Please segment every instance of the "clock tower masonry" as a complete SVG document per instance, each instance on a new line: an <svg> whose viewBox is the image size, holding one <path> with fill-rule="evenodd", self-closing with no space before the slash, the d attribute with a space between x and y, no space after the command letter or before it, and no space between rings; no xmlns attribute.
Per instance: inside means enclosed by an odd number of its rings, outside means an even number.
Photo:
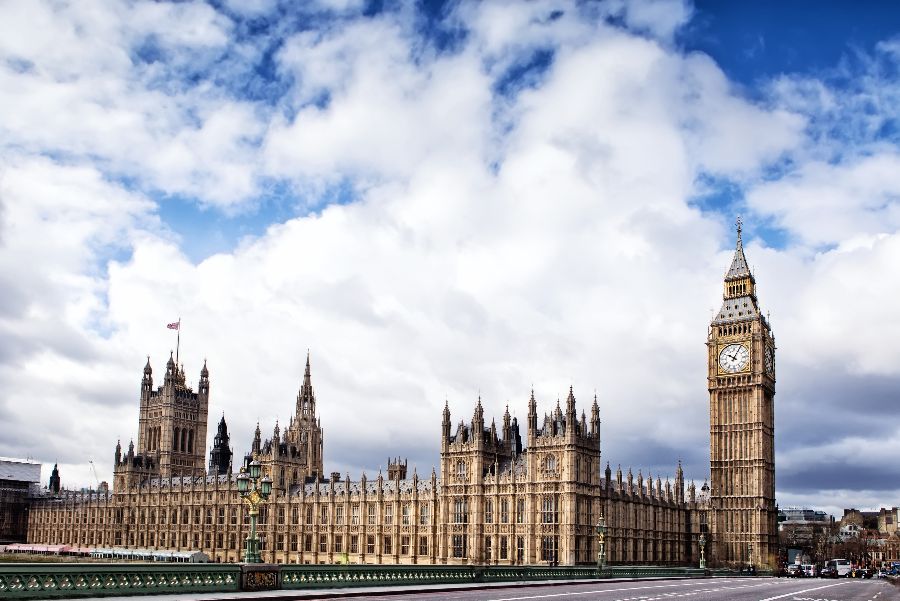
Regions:
<svg viewBox="0 0 900 601"><path fill-rule="evenodd" d="M736 248L731 265L725 275L722 307L711 323L708 334L708 387L710 403L710 460L711 478L709 526L711 541L711 561L718 565L736 565L775 566L777 557L777 515L775 501L774 439L775 341L768 319L763 316L758 303L755 279L747 264L741 237L741 222L738 218Z"/></svg>

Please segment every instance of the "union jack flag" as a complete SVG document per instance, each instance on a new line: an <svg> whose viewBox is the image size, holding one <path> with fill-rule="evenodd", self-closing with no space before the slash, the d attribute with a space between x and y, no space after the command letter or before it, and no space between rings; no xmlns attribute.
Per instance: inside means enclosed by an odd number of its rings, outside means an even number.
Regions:
<svg viewBox="0 0 900 601"><path fill-rule="evenodd" d="M175 322L167 324L167 329L179 330L180 326L180 320L179 322Z"/></svg>

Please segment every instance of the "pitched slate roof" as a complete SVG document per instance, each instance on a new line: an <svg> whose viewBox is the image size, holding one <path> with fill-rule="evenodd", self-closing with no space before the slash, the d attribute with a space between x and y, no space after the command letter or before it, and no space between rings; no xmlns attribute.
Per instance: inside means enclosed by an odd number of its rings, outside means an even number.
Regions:
<svg viewBox="0 0 900 601"><path fill-rule="evenodd" d="M751 275L744 252L742 242L741 231L739 227L738 231L736 248L732 263L724 279L729 280L743 278Z"/></svg>

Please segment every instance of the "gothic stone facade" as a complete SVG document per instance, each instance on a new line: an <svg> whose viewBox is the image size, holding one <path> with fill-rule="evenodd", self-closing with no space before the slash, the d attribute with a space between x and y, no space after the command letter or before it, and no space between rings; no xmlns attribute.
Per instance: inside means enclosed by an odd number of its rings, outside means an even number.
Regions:
<svg viewBox="0 0 900 601"><path fill-rule="evenodd" d="M775 491L774 434L775 356L775 339L767 318L763 316L757 300L755 278L748 266L743 249L739 221L735 254L724 281L723 305L711 324L708 336L708 384L710 399L710 443L711 483L710 510L712 538L716 541L711 559L724 564L775 564L778 542Z"/></svg>
<svg viewBox="0 0 900 601"><path fill-rule="evenodd" d="M262 559L274 563L502 564L594 564L598 551L595 527L602 513L607 523L607 561L614 564L697 565L701 532L710 540L710 564L746 563L745 544L756 544L756 563L770 563L774 546L773 371L768 367L774 339L756 304L755 283L746 266L739 237L734 263L726 276L725 306L711 326L709 374L712 488L686 486L680 464L673 482L617 470L601 464L600 411L595 397L588 415L578 414L574 391L539 421L537 401L531 393L524 435L507 408L499 428L493 420L488 427L479 397L471 419L452 425L449 405L444 408L441 435L440 474L408 475L405 462L390 461L387 479L380 472L374 480L324 473L324 434L317 415L308 357L293 416L284 431L276 424L271 438L263 440L258 426L244 463L257 459L273 480L273 494L259 513ZM38 543L203 551L216 561L239 561L250 524L236 487L224 417L221 421L207 472L203 467L210 376L204 364L198 393L185 386L184 372L170 357L163 386L153 392L149 360L142 381L138 450L116 448L113 492L57 493L34 498L29 516L28 541Z"/></svg>

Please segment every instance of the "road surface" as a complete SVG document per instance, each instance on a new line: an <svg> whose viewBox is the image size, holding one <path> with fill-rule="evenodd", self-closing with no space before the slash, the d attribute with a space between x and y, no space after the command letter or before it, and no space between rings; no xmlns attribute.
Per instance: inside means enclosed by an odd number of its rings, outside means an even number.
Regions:
<svg viewBox="0 0 900 601"><path fill-rule="evenodd" d="M576 583L563 585L473 590L457 590L407 594L400 593L353 596L355 600L399 601L403 599L414 599L424 601L561 601L570 599L574 601L789 601L900 601L900 589L883 580L752 578L720 578L697 580L666 580L608 583Z"/></svg>

